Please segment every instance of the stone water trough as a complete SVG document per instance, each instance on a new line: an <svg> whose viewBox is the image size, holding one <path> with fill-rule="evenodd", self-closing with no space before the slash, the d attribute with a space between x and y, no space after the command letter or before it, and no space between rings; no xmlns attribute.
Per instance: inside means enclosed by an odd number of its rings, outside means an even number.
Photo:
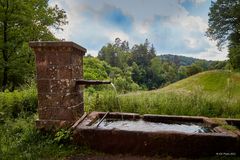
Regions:
<svg viewBox="0 0 240 160"><path fill-rule="evenodd" d="M67 127L73 130L74 143L87 145L94 149L111 153L121 153L145 155L159 155L184 156L198 156L227 155L236 156L240 154L240 130L229 131L223 128L211 118L203 117L178 116L156 115L141 115L132 113L94 112L87 114L84 111L83 90L85 85L109 84L111 82L105 81L99 81L83 80L83 57L86 52L86 49L72 42L29 42L35 52L37 73L38 103L38 108L39 120L35 123L39 129L49 130ZM240 120L236 119L221 119L222 122L240 128Z"/></svg>

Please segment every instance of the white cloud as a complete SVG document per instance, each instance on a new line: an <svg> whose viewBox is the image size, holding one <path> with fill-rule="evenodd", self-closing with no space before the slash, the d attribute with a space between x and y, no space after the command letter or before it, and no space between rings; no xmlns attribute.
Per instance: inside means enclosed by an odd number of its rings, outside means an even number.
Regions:
<svg viewBox="0 0 240 160"><path fill-rule="evenodd" d="M216 46L216 42L209 41L210 46L206 51L202 52L201 52L197 55L196 56L196 57L201 59L216 60L224 60L228 59L227 57L228 53L228 49L226 48L222 49L222 51L219 51Z"/></svg>
<svg viewBox="0 0 240 160"><path fill-rule="evenodd" d="M87 55L89 54L95 57L98 55L98 50L87 50L86 56Z"/></svg>
<svg viewBox="0 0 240 160"><path fill-rule="evenodd" d="M68 25L64 27L64 32L55 32L57 37L67 40L73 41L88 49L90 54L96 55L103 45L110 42L113 42L116 37L130 42L130 44L142 43L147 38L153 43L158 53L165 53L170 52L173 54L181 54L190 55L194 57L212 59L222 59L226 58L226 52L223 54L218 54L219 52L215 44L207 39L204 35L207 28L207 20L199 16L193 16L180 4L185 1L193 2L197 4L203 3L207 0L136 0L129 1L125 0L120 1L112 0L98 0L97 2L92 0L50 0L50 5L54 5L57 4L60 8L64 8L67 14L69 23ZM111 23L107 23L103 16L107 10L119 10L123 12L125 16L129 16L132 22L132 27L129 31L116 25L112 25Z"/></svg>
<svg viewBox="0 0 240 160"><path fill-rule="evenodd" d="M151 25L149 21L145 20L147 21L145 21L139 23L135 23L134 26L136 30L139 34L147 34L149 31L151 26L149 25Z"/></svg>
<svg viewBox="0 0 240 160"><path fill-rule="evenodd" d="M129 41L130 40L129 36L125 33L121 31L114 31L110 32L107 32L106 34L110 39L110 40L112 43L115 39L117 37L123 40Z"/></svg>
<svg viewBox="0 0 240 160"><path fill-rule="evenodd" d="M196 16L192 16L188 15L186 16L176 17L172 17L169 22L173 25L178 25L178 27L181 27L189 31L189 32L194 31L198 31L202 33L205 32L208 26L206 22L204 22L204 20L200 17Z"/></svg>
<svg viewBox="0 0 240 160"><path fill-rule="evenodd" d="M208 0L178 0L179 3L183 3L187 1L190 2L197 4L201 4L207 1Z"/></svg>
<svg viewBox="0 0 240 160"><path fill-rule="evenodd" d="M192 0L196 2L194 3L200 4L206 2L206 0Z"/></svg>
<svg viewBox="0 0 240 160"><path fill-rule="evenodd" d="M190 37L185 37L184 40L184 42L188 47L193 49L196 48L198 43L197 39Z"/></svg>

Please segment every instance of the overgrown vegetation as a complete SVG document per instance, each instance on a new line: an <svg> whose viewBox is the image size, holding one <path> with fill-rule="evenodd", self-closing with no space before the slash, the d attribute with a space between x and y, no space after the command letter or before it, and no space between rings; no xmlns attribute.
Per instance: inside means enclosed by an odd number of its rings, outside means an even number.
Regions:
<svg viewBox="0 0 240 160"><path fill-rule="evenodd" d="M118 95L113 91L110 93L109 91L93 92L87 92L85 95L85 106L88 111L98 110L99 111L114 111L133 112L143 114L151 113L152 114L160 114L183 115L190 115L214 117L223 117L240 118L240 88L239 83L240 77L239 73L224 71L210 71L208 72L201 73L168 86L158 90L148 91L141 91Z"/></svg>
<svg viewBox="0 0 240 160"><path fill-rule="evenodd" d="M14 92L10 92L6 89L5 92L0 92L0 159L6 160L37 159L62 159L68 156L75 154L89 154L90 150L86 147L83 146L81 147L73 145L71 136L71 132L68 130L60 130L54 134L41 132L35 127L35 121L37 118L37 95L36 86L33 84L32 86L28 87L25 86L22 90L15 90Z"/></svg>
<svg viewBox="0 0 240 160"><path fill-rule="evenodd" d="M34 84L33 86L29 87L19 91L20 90L15 90L14 92L10 92L7 90L4 92L0 92L0 110L2 117L16 118L22 113L26 113L31 114L36 113L37 109L37 92Z"/></svg>
<svg viewBox="0 0 240 160"><path fill-rule="evenodd" d="M34 114L30 116L22 115L15 119L8 119L0 124L0 159L5 160L9 160L9 159L13 160L38 159L63 159L68 156L75 154L88 154L91 152L88 148L84 147L75 146L69 142L71 142L70 135L68 131L61 130L55 134L50 134L41 132L35 128L35 121L37 116Z"/></svg>
<svg viewBox="0 0 240 160"><path fill-rule="evenodd" d="M144 114L153 114L176 115L203 116L214 117L223 117L240 118L240 106L239 108L240 101L234 101L229 102L224 99L221 99L207 95L204 95L204 93L199 93L199 89L190 94L182 93L176 93L158 92L154 91L149 93L150 92L141 92L131 93L124 95L117 95L113 92L109 94L109 91L105 92L97 93L91 95L91 97L86 96L85 105L87 111L95 111L93 110L102 111L109 111L126 112L130 112Z"/></svg>

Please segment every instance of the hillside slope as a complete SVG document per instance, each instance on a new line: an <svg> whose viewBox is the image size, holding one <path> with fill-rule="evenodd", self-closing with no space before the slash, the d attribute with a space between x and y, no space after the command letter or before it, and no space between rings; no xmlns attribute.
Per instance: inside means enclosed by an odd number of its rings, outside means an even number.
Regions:
<svg viewBox="0 0 240 160"><path fill-rule="evenodd" d="M185 92L189 93L194 92L201 92L205 94L210 94L208 95L215 96L225 98L233 98L240 99L240 73L235 72L231 72L219 70L214 70L216 71L209 71L200 73L172 84L163 88L158 90L158 91L165 92Z"/></svg>

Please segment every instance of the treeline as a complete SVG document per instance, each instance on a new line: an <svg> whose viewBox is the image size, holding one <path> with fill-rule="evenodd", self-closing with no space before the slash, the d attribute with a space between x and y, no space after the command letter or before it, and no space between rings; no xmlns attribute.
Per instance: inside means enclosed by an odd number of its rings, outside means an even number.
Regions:
<svg viewBox="0 0 240 160"><path fill-rule="evenodd" d="M155 89L160 87L187 77L203 71L214 69L225 69L227 62L225 61L211 61L201 60L180 56L169 55L161 56L156 56L156 51L153 45L146 39L144 43L140 44L135 44L131 49L129 46L129 42L123 41L119 38L116 38L114 43L109 43L102 47L98 54L97 59L90 56L85 57L84 62L84 79L110 79L117 87L118 91L123 92L131 91L140 89L144 89L148 90ZM181 65L183 64L190 64L188 65Z"/></svg>

